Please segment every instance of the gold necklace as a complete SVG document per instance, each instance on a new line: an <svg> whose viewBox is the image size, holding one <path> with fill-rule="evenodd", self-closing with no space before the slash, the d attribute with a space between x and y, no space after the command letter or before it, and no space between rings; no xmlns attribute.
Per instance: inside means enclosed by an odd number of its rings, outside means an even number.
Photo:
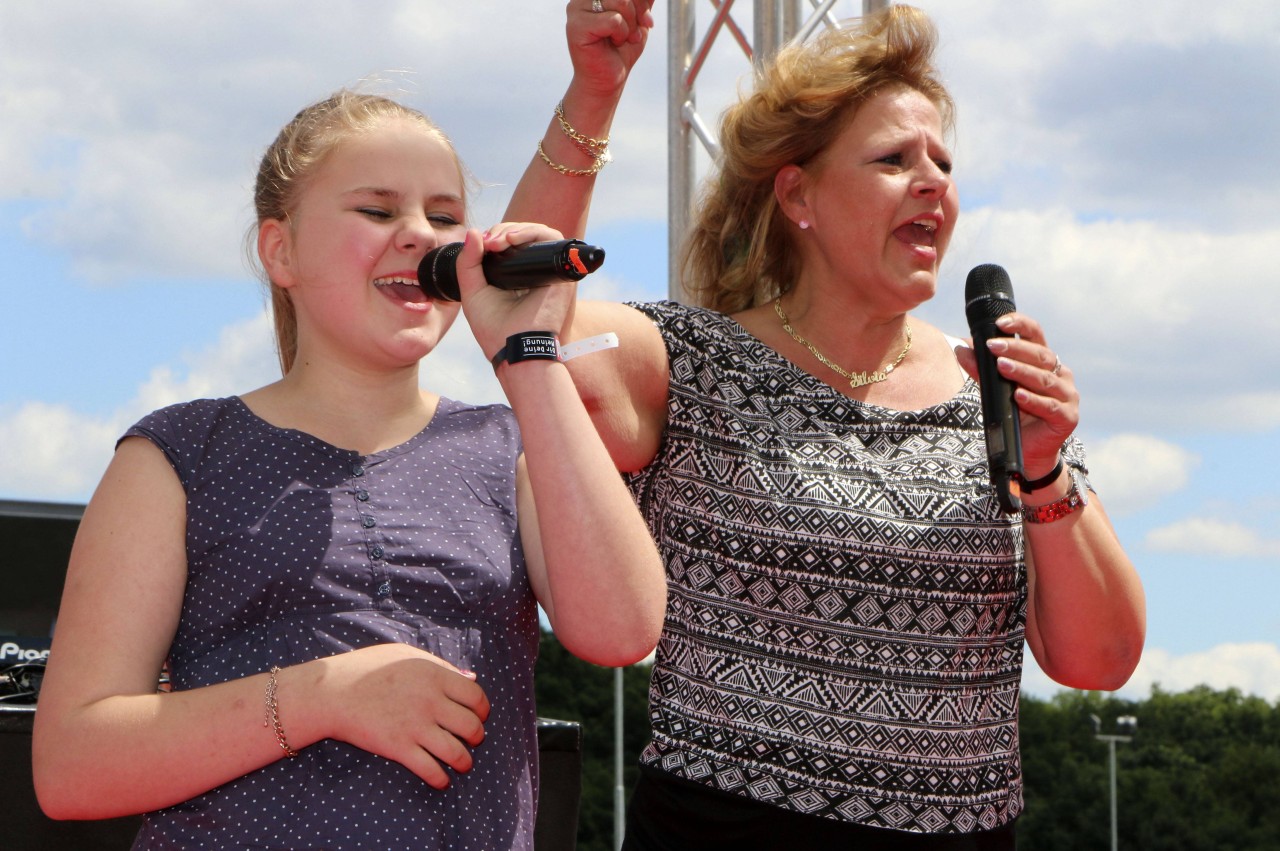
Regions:
<svg viewBox="0 0 1280 851"><path fill-rule="evenodd" d="M912 331L909 325L905 325L906 342L901 352L893 363L886 366L882 371L851 373L827 358L811 343L797 333L790 324L781 304L781 295L774 300L774 308L782 323L783 327L794 340L803 345L823 364L848 380L851 387L855 389L865 385L885 381L895 368L903 362L912 345Z"/></svg>

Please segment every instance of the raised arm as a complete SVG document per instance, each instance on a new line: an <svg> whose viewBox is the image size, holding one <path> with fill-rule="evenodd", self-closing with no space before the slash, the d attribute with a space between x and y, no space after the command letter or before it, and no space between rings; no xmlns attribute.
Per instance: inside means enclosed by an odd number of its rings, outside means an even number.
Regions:
<svg viewBox="0 0 1280 851"><path fill-rule="evenodd" d="M531 584L561 642L574 654L600 665L628 665L646 656L656 644L665 608L665 575L650 533L592 422L564 362L551 351L543 358L499 359L496 374L518 419L524 447L518 478L519 523ZM513 335L533 332L553 334L563 327L574 298L574 284L564 283L517 293L484 286L480 266L480 234L472 230L458 259L458 275L467 319L486 357L492 359ZM502 224L490 229L483 246L491 252L535 240L555 238L555 232L536 224ZM613 350L585 355L580 360L608 357Z"/></svg>
<svg viewBox="0 0 1280 851"><path fill-rule="evenodd" d="M543 222L568 237L583 237L597 174L606 161L607 141L613 118L630 71L643 51L653 24L652 0L600 0L603 11L593 12L591 0L570 0L567 6L566 34L574 73L560 106L555 107L541 142L541 151L533 156L512 197L504 217L508 221Z"/></svg>

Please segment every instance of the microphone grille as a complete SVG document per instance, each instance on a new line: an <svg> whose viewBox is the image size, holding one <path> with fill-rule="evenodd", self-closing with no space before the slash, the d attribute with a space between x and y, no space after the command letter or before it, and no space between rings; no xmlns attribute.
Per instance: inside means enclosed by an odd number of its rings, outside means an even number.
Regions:
<svg viewBox="0 0 1280 851"><path fill-rule="evenodd" d="M441 300L456 301L460 300L460 291L456 274L456 259L463 247L463 243L455 242L438 247L428 252L420 263L418 269L418 279L420 288L430 297Z"/></svg>
<svg viewBox="0 0 1280 851"><path fill-rule="evenodd" d="M1012 298L1012 286L1008 274L1004 268L996 264L984 264L971 269L966 281L965 296L967 300L985 296Z"/></svg>
<svg viewBox="0 0 1280 851"><path fill-rule="evenodd" d="M994 319L1015 309L1012 284L1008 274L1004 268L995 264L983 264L972 269L967 277L965 289L966 314L971 323L976 319Z"/></svg>

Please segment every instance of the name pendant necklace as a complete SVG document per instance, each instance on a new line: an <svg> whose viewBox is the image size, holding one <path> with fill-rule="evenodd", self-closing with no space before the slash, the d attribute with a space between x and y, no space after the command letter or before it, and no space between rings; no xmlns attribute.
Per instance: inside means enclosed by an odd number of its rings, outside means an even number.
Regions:
<svg viewBox="0 0 1280 851"><path fill-rule="evenodd" d="M912 330L909 325L905 325L905 345L895 360L882 370L869 373L865 371L851 373L825 356L810 342L798 334L791 325L781 305L781 295L774 300L774 308L782 323L784 330L798 343L804 346L823 364L848 380L851 388L856 389L866 385L884 381L905 358L910 350L912 342Z"/></svg>

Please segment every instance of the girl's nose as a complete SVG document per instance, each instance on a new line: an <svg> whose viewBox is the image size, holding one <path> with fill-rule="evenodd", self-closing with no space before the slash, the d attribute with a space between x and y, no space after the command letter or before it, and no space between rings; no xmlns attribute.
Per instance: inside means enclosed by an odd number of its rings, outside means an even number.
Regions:
<svg viewBox="0 0 1280 851"><path fill-rule="evenodd" d="M396 245L398 249L408 252L420 251L424 253L436 247L439 243L435 230L427 219L421 216L405 216L396 235Z"/></svg>

